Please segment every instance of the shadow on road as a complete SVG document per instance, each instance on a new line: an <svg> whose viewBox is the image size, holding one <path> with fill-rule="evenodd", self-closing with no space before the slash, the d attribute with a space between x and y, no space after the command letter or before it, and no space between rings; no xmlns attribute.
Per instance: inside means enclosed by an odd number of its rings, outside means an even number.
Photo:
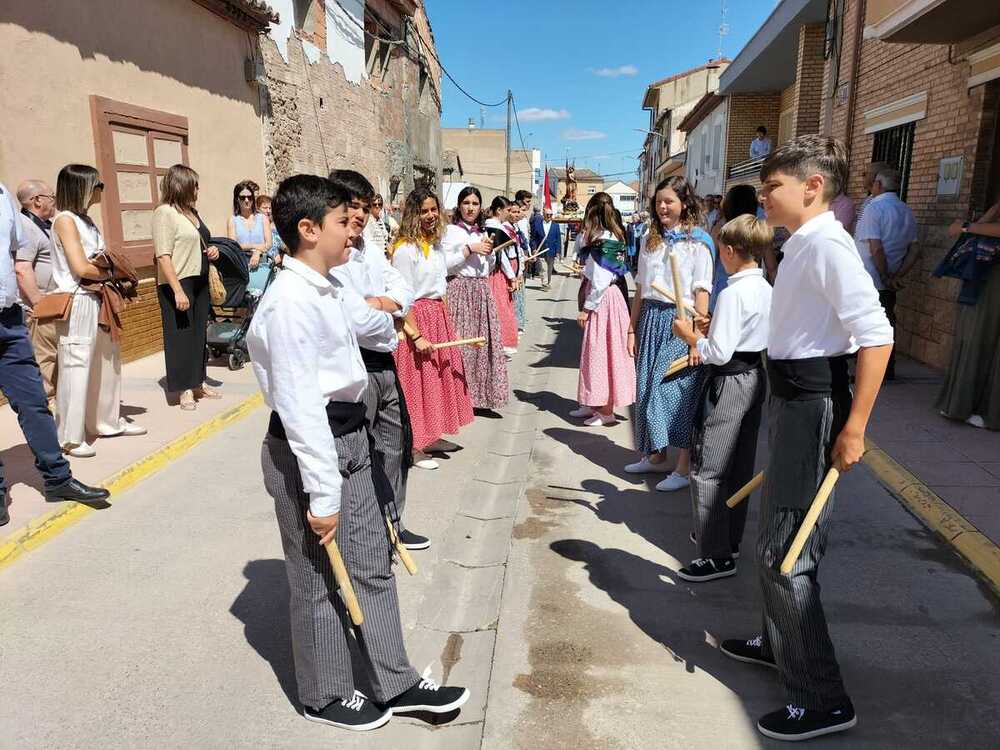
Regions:
<svg viewBox="0 0 1000 750"><path fill-rule="evenodd" d="M553 368L560 368L577 369L579 365L579 355L582 338L582 331L575 319L558 318L543 316L542 320L557 334L551 344L538 344L537 349L547 352L544 357L530 365L530 369Z"/></svg>

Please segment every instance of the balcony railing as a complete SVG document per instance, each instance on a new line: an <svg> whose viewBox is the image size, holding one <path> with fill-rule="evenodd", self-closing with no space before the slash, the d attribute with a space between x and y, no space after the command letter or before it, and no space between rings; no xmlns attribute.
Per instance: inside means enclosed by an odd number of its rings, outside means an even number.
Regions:
<svg viewBox="0 0 1000 750"><path fill-rule="evenodd" d="M756 158L747 160L733 165L729 170L728 179L752 176L756 176L760 173L760 168L765 158Z"/></svg>

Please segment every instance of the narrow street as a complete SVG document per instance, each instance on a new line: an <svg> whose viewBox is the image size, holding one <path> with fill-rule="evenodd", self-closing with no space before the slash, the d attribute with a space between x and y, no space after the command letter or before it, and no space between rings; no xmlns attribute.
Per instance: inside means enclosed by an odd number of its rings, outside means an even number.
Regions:
<svg viewBox="0 0 1000 750"><path fill-rule="evenodd" d="M575 321L576 280L559 276L550 294L529 286L528 331L511 368L515 397L500 420L478 419L456 439L463 447L435 472L412 472L406 521L413 530L432 536L434 546L416 554L418 576L396 572L411 662L474 691L471 700L447 726L401 716L373 734L356 735L307 722L298 714L288 628L286 577L272 508L260 482L259 449L268 414L262 409L226 429L97 513L0 571L0 658L5 698L0 704L0 747L11 748L472 748L752 748L768 746L753 725L759 714L785 703L773 672L727 660L715 647L720 639L758 633L759 613L752 555L756 510L753 506L737 577L700 585L683 583L674 572L691 559L689 493L660 494L620 469L632 457L628 415L614 428L588 429L566 416L575 403L580 332ZM992 748L1000 734L996 602L958 560L861 467L841 480L836 524L822 571L826 611L860 724L851 734L813 743L815 747Z"/></svg>

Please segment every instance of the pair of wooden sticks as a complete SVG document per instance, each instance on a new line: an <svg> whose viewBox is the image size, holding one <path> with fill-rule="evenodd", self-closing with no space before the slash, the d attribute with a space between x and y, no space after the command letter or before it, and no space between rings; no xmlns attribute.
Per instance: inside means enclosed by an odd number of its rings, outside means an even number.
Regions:
<svg viewBox="0 0 1000 750"><path fill-rule="evenodd" d="M649 286L659 294L675 304L678 319L685 320L693 316L693 312L689 308L682 295L680 297L669 291L665 287L653 281ZM664 377L669 378L689 367L689 357L685 355L672 361ZM669 256L673 285L675 290L682 288L678 261L675 253L671 252Z"/></svg>
<svg viewBox="0 0 1000 750"><path fill-rule="evenodd" d="M780 567L781 573L786 576L791 573L829 498L840 475L838 469L831 467L825 476ZM730 509L735 507L761 486L764 478L763 470L754 477L731 497L725 502Z"/></svg>
<svg viewBox="0 0 1000 750"><path fill-rule="evenodd" d="M363 614L338 546L335 540L331 540L325 547L337 583L353 624L358 627L364 622ZM387 515L385 518L391 542L400 560L410 575L416 575L418 570L415 562L407 549L401 542L392 522Z"/></svg>

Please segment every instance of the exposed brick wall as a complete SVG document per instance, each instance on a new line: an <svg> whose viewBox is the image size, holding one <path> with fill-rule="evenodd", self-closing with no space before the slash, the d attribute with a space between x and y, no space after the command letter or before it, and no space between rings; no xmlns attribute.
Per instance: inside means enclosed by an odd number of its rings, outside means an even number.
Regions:
<svg viewBox="0 0 1000 750"><path fill-rule="evenodd" d="M127 362L143 357L161 350L163 346L161 319L155 281L151 280L140 284L138 298L131 303L123 314L123 322L125 329L122 345L122 361Z"/></svg>
<svg viewBox="0 0 1000 750"><path fill-rule="evenodd" d="M857 99L852 127L848 128L849 92L853 59L854 34L859 0L846 1L838 89L822 106L831 108L832 135L849 141L850 161L849 195L860 201L864 194L863 175L872 153L874 135L864 133L864 111L925 91L928 96L927 117L916 122L907 201L918 223L918 240L924 252L920 267L912 272L898 300L897 349L938 369L947 366L953 341L958 281L932 278L931 273L952 244L945 232L952 219L967 217L970 205L983 206L992 148L992 124L997 104L998 82L967 89L969 66L964 59L949 58L950 48L945 45L892 44L876 40L863 40L855 94ZM936 191L940 159L952 156L964 157L963 180L958 200L938 199Z"/></svg>
<svg viewBox="0 0 1000 750"><path fill-rule="evenodd" d="M334 168L354 168L366 175L391 201L390 182L394 176L400 180L396 199L400 201L418 180L427 179L440 186L440 73L431 60L430 75L422 74L419 63L399 44L381 55L375 53L369 75L356 84L347 81L339 64L331 63L324 51L315 64L309 62L303 51L303 40L325 50L327 16L322 10L322 3L315 0L308 16L307 31L296 30L288 41L288 63L284 61L271 38L260 39L268 80L265 97L266 169L271 190L282 179L296 172L325 173ZM421 4L410 23L411 48L433 44L433 37ZM372 5L381 17L391 11L388 3ZM403 35L402 23L393 35Z"/></svg>
<svg viewBox="0 0 1000 750"><path fill-rule="evenodd" d="M793 136L818 133L819 129L821 103L825 65L823 54L825 34L825 30L822 24L800 26L796 80L794 86L794 102L795 112L792 130Z"/></svg>
<svg viewBox="0 0 1000 750"><path fill-rule="evenodd" d="M728 168L749 159L749 148L757 127L763 125L774 138L778 134L781 102L781 92L773 92L758 94L733 94L730 98L728 115L726 164Z"/></svg>

